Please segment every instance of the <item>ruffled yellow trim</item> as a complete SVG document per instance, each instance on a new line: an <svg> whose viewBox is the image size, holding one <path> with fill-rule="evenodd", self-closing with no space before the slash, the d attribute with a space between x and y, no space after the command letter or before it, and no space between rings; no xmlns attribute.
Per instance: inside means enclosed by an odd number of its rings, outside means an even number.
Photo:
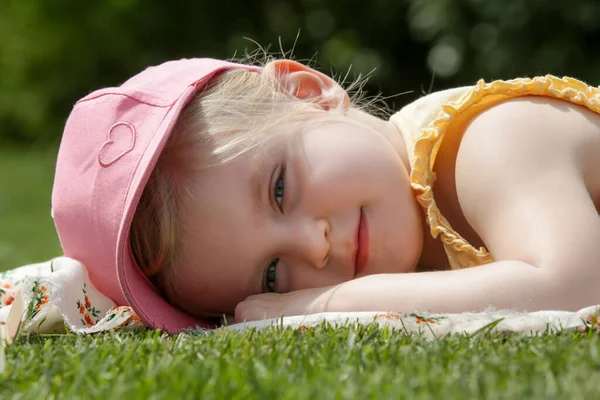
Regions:
<svg viewBox="0 0 600 400"><path fill-rule="evenodd" d="M600 89L588 85L578 80L566 77L561 78L549 75L543 77L514 79L509 81L496 81L486 84L482 79L458 100L443 105L439 114L426 128L422 129L414 145L414 157L412 161L411 185L417 196L418 201L425 211L434 239L440 235L450 259L452 268L462 268L485 264L493 261L489 252L483 247L477 249L472 246L453 229L438 209L433 194L433 187L435 180L433 169L436 154L450 125L461 114L470 107L484 103L491 105L516 97L528 95L548 96L568 101L572 103L584 106L593 111L600 113ZM456 258L451 257L452 252Z"/></svg>

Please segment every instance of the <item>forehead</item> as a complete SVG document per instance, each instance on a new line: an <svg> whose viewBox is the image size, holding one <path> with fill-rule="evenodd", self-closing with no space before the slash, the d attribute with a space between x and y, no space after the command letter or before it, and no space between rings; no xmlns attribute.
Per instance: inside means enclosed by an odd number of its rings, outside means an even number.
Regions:
<svg viewBox="0 0 600 400"><path fill-rule="evenodd" d="M190 195L183 205L180 220L181 233L180 262L178 268L179 281L176 285L181 297L190 299L205 311L232 312L236 304L257 291L260 287L260 271L256 271L257 249L261 247L260 239L257 234L261 228L261 220L256 208L256 191L251 182L267 173L265 169L269 164L263 152L250 151L227 162L211 167L195 181L189 189Z"/></svg>

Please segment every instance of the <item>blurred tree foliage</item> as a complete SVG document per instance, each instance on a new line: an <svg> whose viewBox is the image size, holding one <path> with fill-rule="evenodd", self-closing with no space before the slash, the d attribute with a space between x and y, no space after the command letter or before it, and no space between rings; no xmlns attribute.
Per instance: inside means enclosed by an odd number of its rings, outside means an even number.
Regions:
<svg viewBox="0 0 600 400"><path fill-rule="evenodd" d="M64 0L0 0L0 141L32 145L54 144L59 140L64 122L74 102L96 88L118 84L147 66L178 58L204 56L224 58L238 57L258 47L249 38L272 51L294 49L294 58L307 61L317 55L317 66L324 71L344 75L352 65L350 79L360 73L373 73L366 89L372 94L383 92L390 106L396 109L426 92L474 82L480 78L491 79L551 73L574 76L596 85L600 82L600 0L253 0L188 1L118 0L90 1Z"/></svg>

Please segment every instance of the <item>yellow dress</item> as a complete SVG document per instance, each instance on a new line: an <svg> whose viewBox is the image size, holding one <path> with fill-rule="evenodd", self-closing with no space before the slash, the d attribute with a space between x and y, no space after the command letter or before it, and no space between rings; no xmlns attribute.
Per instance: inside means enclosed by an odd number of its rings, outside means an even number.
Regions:
<svg viewBox="0 0 600 400"><path fill-rule="evenodd" d="M406 143L411 166L410 180L412 188L420 205L424 208L432 236L441 238L452 269L460 269L489 263L493 261L491 254L483 247L477 249L472 246L453 229L437 207L433 191L435 176L434 168L436 155L445 137L462 135L468 122L480 112L509 99L529 95L552 97L586 107L595 112L600 113L600 89L571 78L559 78L549 75L535 78L521 78L508 81L496 81L488 83L481 80L474 86L457 88L438 92L425 96L408 105L395 114L390 119L403 133L406 138L413 138Z"/></svg>

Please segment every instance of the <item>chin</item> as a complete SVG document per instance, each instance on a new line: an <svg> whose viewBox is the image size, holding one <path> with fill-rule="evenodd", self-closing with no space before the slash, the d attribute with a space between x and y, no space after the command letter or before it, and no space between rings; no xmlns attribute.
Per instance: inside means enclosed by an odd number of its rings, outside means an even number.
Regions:
<svg viewBox="0 0 600 400"><path fill-rule="evenodd" d="M387 257L384 263L380 264L385 271L383 273L409 273L417 271L418 264L421 254L422 244L420 240L414 240L410 241L405 239L402 243L407 243L412 242L408 245L404 246L398 246L391 257Z"/></svg>
<svg viewBox="0 0 600 400"><path fill-rule="evenodd" d="M413 263L409 263L403 258L390 257L373 264L374 265L367 265L363 271L357 277L379 274L391 274L406 273L415 272L417 267L417 263L418 259Z"/></svg>

